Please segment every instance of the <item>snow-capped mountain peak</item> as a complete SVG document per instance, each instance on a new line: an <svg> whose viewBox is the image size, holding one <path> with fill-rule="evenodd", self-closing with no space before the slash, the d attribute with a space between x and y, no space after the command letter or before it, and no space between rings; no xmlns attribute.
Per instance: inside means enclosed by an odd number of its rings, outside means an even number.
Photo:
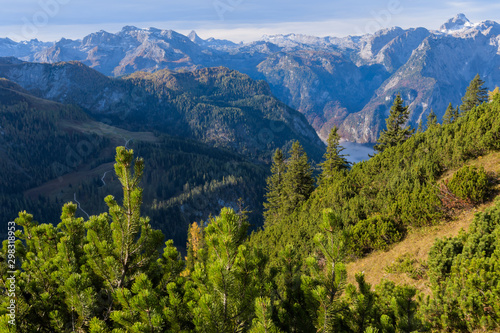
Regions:
<svg viewBox="0 0 500 333"><path fill-rule="evenodd" d="M446 22L440 27L440 31L445 33L447 32L451 32L461 30L465 28L469 28L473 26L473 25L465 15L461 13L450 19Z"/></svg>

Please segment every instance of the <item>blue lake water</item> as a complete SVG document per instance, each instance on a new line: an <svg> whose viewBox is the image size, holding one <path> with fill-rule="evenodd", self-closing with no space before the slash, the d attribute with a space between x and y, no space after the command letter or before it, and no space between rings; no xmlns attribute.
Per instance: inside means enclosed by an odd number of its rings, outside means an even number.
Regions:
<svg viewBox="0 0 500 333"><path fill-rule="evenodd" d="M342 154L350 155L345 158L352 163L357 163L369 159L369 155L375 154L373 148L374 144L363 144L345 141L339 144L345 148L342 152Z"/></svg>

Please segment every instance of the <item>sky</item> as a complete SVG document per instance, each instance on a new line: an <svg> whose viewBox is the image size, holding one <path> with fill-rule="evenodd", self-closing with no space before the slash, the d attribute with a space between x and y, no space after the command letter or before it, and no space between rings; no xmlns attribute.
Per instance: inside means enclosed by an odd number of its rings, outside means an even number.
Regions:
<svg viewBox="0 0 500 333"><path fill-rule="evenodd" d="M374 32L382 28L397 26L404 28L419 27L438 29L445 21L459 13L463 13L473 22L488 20L500 21L500 3L491 1L381 0L309 0L176 0L18 0L14 1L0 0L0 38L7 37L17 41L36 38L43 41L55 41L64 38L78 39L97 31L118 32L123 26L131 25L141 28L155 27L161 29L171 29L184 34L194 30L204 39L211 37L247 42L259 39L264 35L295 33L318 36L335 36L360 35Z"/></svg>

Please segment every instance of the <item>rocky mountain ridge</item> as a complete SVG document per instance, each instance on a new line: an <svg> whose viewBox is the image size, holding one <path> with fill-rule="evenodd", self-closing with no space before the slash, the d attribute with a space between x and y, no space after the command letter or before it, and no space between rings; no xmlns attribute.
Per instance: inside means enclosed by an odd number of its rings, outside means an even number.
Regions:
<svg viewBox="0 0 500 333"><path fill-rule="evenodd" d="M36 96L65 104L77 105L96 119L131 131L148 130L196 140L213 146L232 150L257 160L269 161L275 148L285 146L295 140L299 140L311 156L318 162L324 152L324 145L302 114L284 104L272 96L269 85L263 81L256 81L244 74L222 67L203 68L188 72L174 72L167 70L160 70L153 73L139 72L119 78L110 78L79 62L62 62L53 64L24 62L14 58L0 58L0 76L12 81Z"/></svg>
<svg viewBox="0 0 500 333"><path fill-rule="evenodd" d="M303 114L324 140L331 127L337 124L344 139L359 142L374 142L385 125L384 121L396 92L402 94L412 113L411 122L414 126L433 109L441 118L449 102L457 105L470 80L479 72L491 91L500 84L500 25L492 20L472 24L463 13L445 22L438 31L421 28L404 29L396 27L361 36L333 37L318 37L295 34L264 36L258 41L237 44L230 41L200 38L193 30L187 37L172 30L144 29L128 26L115 34L102 31L91 34L80 40L63 39L51 45L41 44L37 41L21 43L17 46L10 41L0 40L0 55L17 57L26 61L55 63L61 61L79 61L107 75L118 76L129 74L139 70L153 72L163 69L192 71L200 68L222 66L240 71L256 79L263 79L268 82L274 95Z"/></svg>

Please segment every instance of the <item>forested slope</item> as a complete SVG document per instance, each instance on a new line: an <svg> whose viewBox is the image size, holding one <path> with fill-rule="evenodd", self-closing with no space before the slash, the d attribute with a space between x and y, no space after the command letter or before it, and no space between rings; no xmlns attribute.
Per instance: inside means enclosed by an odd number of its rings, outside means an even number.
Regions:
<svg viewBox="0 0 500 333"><path fill-rule="evenodd" d="M431 225L495 196L493 180L497 176L464 164L475 158L500 150L500 94L491 94L491 101L456 114L443 125L431 121L429 127L405 138L404 142L385 149L368 161L349 167L344 159L336 130L331 133L317 188L305 152L297 141L289 151L276 150L268 183L264 229L247 238L248 222L246 209L223 208L217 217L211 217L207 223L192 223L188 232L187 256L182 259L169 237L152 227L152 222L140 212L146 192L138 185L147 175L148 161L134 158L133 150L117 147L114 168L123 192L122 198L106 197L106 212L86 218L76 218L77 204L64 204L59 224L38 224L26 211L19 214L15 243L5 240L0 255L0 282L3 287L0 325L5 332L14 331L7 308L11 298L8 294L10 271L15 269L16 316L17 330L29 332L241 332L416 332L435 331L450 332L497 331L500 327L500 259L500 202L497 198L490 208L476 215L468 230L455 237L435 240L426 263L431 292L424 297L413 287L384 280L376 286L369 285L362 273L356 275L354 284L348 284L346 262L376 249L384 249L407 234L408 229ZM6 258L15 249L16 265L8 267Z"/></svg>
<svg viewBox="0 0 500 333"><path fill-rule="evenodd" d="M144 184L145 209L154 220L154 226L168 232L181 248L185 247L188 224L195 220L207 219L210 214L215 214L227 205L237 208L239 198L252 211L251 220L254 225L262 225L261 208L267 171L265 166L239 154L192 140L159 133L129 131L95 121L80 108L66 105L35 97L13 82L3 79L0 82L0 169L0 218L2 225L15 219L19 211L27 210L34 214L38 221L51 222L59 217L62 203L76 200L81 204L77 214L85 217L89 214L96 214L105 208L104 197L110 193L121 197L121 191L112 166L115 147L124 144L135 149L148 159L150 167L145 171ZM5 236L6 227L0 233Z"/></svg>
<svg viewBox="0 0 500 333"><path fill-rule="evenodd" d="M500 102L497 94L492 102L483 104L459 115L449 124L432 124L424 131L417 132L402 144L386 149L369 160L354 165L349 171L339 170L337 175L315 189L307 200L290 214L275 213L275 218L267 220L263 232L255 235L256 244L265 241L272 245L267 248L275 255L289 243L293 244L299 249L298 253L304 254L311 251L311 240L318 231L324 209L330 208L340 215L344 227L351 229L356 245L350 253L354 256L359 256L376 249L382 249L404 236L408 228L430 225L451 214L453 202L449 202L448 191L437 183L440 176L449 170L455 170L469 160L500 149Z"/></svg>
<svg viewBox="0 0 500 333"><path fill-rule="evenodd" d="M152 74L140 72L121 78L110 78L78 62L58 63L54 64L22 62L13 58L0 58L0 77L4 77L18 84L35 96L65 104L77 105L97 120L114 126L132 131L151 131L196 140L212 146L231 150L256 160L269 160L274 149L281 147L293 140L300 140L315 161L320 159L324 145L302 114L279 101L273 96L267 82L252 80L249 76L222 67L202 69L191 72L173 72L165 70Z"/></svg>
<svg viewBox="0 0 500 333"><path fill-rule="evenodd" d="M153 74L137 73L121 78L109 78L78 62L50 64L28 63L12 58L0 58L0 76L10 79L2 79L0 93L1 125L0 148L2 172L0 179L0 218L3 224L14 219L18 211L28 209L41 221L50 221L58 217L61 203L71 200L79 203L78 216L98 213L105 208L103 198L109 193L120 196L119 185L112 173L113 149L121 144L133 149L151 163L144 176L144 203L147 214L154 218L153 226L168 232L180 248L184 248L188 223L205 220L226 205L237 209L241 204L251 211L250 220L254 228L262 225L262 206L267 168L273 150L278 147L290 147L293 141L300 140L312 157L319 161L324 145L302 115L273 97L267 84L226 68L211 68L190 72L159 71Z"/></svg>

